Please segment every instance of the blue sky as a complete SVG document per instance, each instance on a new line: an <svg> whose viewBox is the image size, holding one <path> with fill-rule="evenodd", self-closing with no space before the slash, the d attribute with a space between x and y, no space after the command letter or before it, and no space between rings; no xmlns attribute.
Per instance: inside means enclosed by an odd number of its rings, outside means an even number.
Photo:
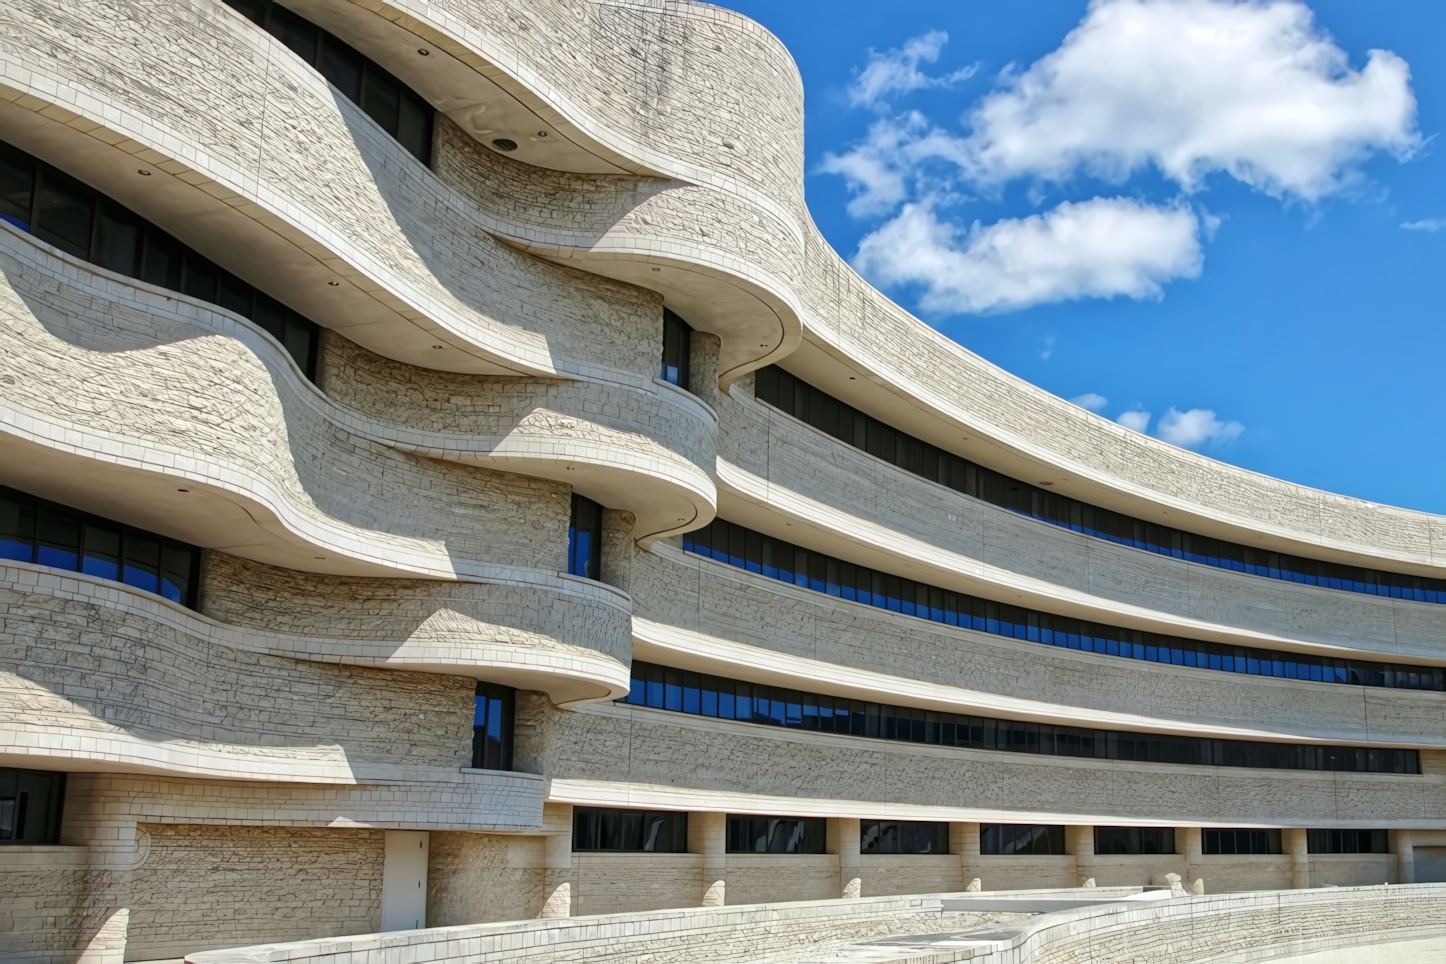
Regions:
<svg viewBox="0 0 1446 964"><path fill-rule="evenodd" d="M893 298L960 343L1040 386L1136 428L1252 470L1374 501L1446 513L1446 270L1446 146L1435 139L1446 120L1446 5L1418 0L1320 0L1307 4L1144 0L987 2L727 0L780 36L799 62L807 92L807 192L813 215L833 245Z"/></svg>

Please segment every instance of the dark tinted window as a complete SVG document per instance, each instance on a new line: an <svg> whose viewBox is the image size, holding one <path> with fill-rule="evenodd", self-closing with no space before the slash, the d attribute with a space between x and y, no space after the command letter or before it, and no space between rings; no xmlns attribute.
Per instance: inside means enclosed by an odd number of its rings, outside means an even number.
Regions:
<svg viewBox="0 0 1446 964"><path fill-rule="evenodd" d="M684 548L720 562L851 601L952 626L1098 654L1219 671L1353 685L1446 690L1446 675L1441 668L1381 663L1259 649L1185 639L1064 617L958 593L855 565L715 518L709 525L684 536Z"/></svg>
<svg viewBox="0 0 1446 964"><path fill-rule="evenodd" d="M595 502L574 493L572 500L572 509L569 527L568 574L595 580L600 579L602 531L602 507Z"/></svg>
<svg viewBox="0 0 1446 964"><path fill-rule="evenodd" d="M980 852L984 855L1035 855L1060 856L1065 854L1065 827L1057 825L980 824Z"/></svg>
<svg viewBox="0 0 1446 964"><path fill-rule="evenodd" d="M187 544L52 503L0 485L0 558L14 559L118 581L158 594L177 603L193 607L200 550Z"/></svg>
<svg viewBox="0 0 1446 964"><path fill-rule="evenodd" d="M1175 853L1174 828L1108 827L1098 827L1094 828L1095 854L1116 855L1150 855Z"/></svg>
<svg viewBox="0 0 1446 964"><path fill-rule="evenodd" d="M28 232L32 221L36 166L31 159L12 150L0 142L0 217Z"/></svg>
<svg viewBox="0 0 1446 964"><path fill-rule="evenodd" d="M861 821L860 852L864 854L949 854L949 824L939 822L874 821Z"/></svg>
<svg viewBox="0 0 1446 964"><path fill-rule="evenodd" d="M52 845L59 842L65 779L64 773L0 768L0 845Z"/></svg>
<svg viewBox="0 0 1446 964"><path fill-rule="evenodd" d="M1277 829L1221 829L1203 831L1202 852L1208 855L1277 855L1282 853L1281 831Z"/></svg>
<svg viewBox="0 0 1446 964"><path fill-rule="evenodd" d="M257 322L279 340L309 379L314 377L318 331L316 324L255 290L251 285L228 273L129 210L74 179L0 141L0 211L21 211L32 194L36 197L36 235L67 252L124 275L210 302ZM11 221L25 228L24 219L11 215ZM28 176L30 188L23 183Z"/></svg>
<svg viewBox="0 0 1446 964"><path fill-rule="evenodd" d="M580 807L574 807L573 851L608 851L674 853L687 853L687 812Z"/></svg>
<svg viewBox="0 0 1446 964"><path fill-rule="evenodd" d="M1384 572L1291 556L1193 534L1147 522L1075 500L1005 476L898 431L832 397L783 370L770 366L755 373L755 397L845 442L915 474L1009 510L1085 534L1135 548L1239 572L1309 585L1446 605L1446 580Z"/></svg>
<svg viewBox="0 0 1446 964"><path fill-rule="evenodd" d="M1384 854L1389 853L1388 831L1384 830L1347 830L1311 829L1307 831L1308 852L1314 854Z"/></svg>
<svg viewBox="0 0 1446 964"><path fill-rule="evenodd" d="M826 852L826 820L821 818L763 817L729 815L727 819L727 851L731 853L804 854L821 854Z"/></svg>
<svg viewBox="0 0 1446 964"><path fill-rule="evenodd" d="M677 315L670 310L664 308L663 335L663 345L660 377L665 381L685 389L690 389L690 377L691 327Z"/></svg>
<svg viewBox="0 0 1446 964"><path fill-rule="evenodd" d="M981 750L1191 765L1360 772L1419 773L1419 751L1220 740L1187 736L1100 730L954 714L829 696L660 666L633 659L630 693L618 702L728 720L879 739Z"/></svg>
<svg viewBox="0 0 1446 964"><path fill-rule="evenodd" d="M345 97L358 105L387 133L424 164L430 164L434 110L430 104L380 66L337 37L309 22L293 11L268 0L224 0L227 4L269 32L320 73Z"/></svg>
<svg viewBox="0 0 1446 964"><path fill-rule="evenodd" d="M512 759L515 703L515 690L494 684L479 682L476 691L474 711L473 767L479 769L512 770Z"/></svg>

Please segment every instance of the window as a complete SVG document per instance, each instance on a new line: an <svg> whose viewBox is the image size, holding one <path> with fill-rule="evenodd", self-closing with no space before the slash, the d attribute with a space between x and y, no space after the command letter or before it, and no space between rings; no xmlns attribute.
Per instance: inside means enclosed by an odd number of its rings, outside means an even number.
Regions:
<svg viewBox="0 0 1446 964"><path fill-rule="evenodd" d="M860 854L949 854L949 824L939 822L878 821L863 821L861 825Z"/></svg>
<svg viewBox="0 0 1446 964"><path fill-rule="evenodd" d="M512 770L515 699L515 689L490 683L478 682L476 690L474 714L473 755L472 766L477 769L500 770Z"/></svg>
<svg viewBox="0 0 1446 964"><path fill-rule="evenodd" d="M708 526L684 535L684 549L732 566L850 601L953 626L1098 654L1219 671L1351 685L1446 690L1446 670L1431 667L1358 661L1205 642L1089 622L996 602L885 574L779 540L716 517Z"/></svg>
<svg viewBox="0 0 1446 964"><path fill-rule="evenodd" d="M630 692L618 702L728 720L860 737L982 750L1164 763L1235 767L1405 773L1419 773L1419 751L1268 743L1090 729L953 714L824 695L665 667L633 659Z"/></svg>
<svg viewBox="0 0 1446 964"><path fill-rule="evenodd" d="M682 812L580 807L574 807L573 852L606 851L663 853L687 853L687 812Z"/></svg>
<svg viewBox="0 0 1446 964"><path fill-rule="evenodd" d="M1312 854L1384 854L1389 853L1388 831L1384 830L1347 830L1311 829L1307 832L1308 852Z"/></svg>
<svg viewBox="0 0 1446 964"><path fill-rule="evenodd" d="M1005 476L898 431L836 399L779 368L771 366L756 372L755 394L758 399L884 461L965 494L1030 517L1108 541L1209 566L1308 585L1446 605L1446 580L1389 573L1288 555L1196 535L1096 507ZM1410 681L1374 685L1442 689L1438 675L1435 686L1418 687Z"/></svg>
<svg viewBox="0 0 1446 964"><path fill-rule="evenodd" d="M160 595L194 609L200 553L197 547L36 498L0 485L0 558L40 564L116 581Z"/></svg>
<svg viewBox="0 0 1446 964"><path fill-rule="evenodd" d="M729 815L727 821L727 852L732 853L800 854L822 854L826 852L826 818L803 818L740 816Z"/></svg>
<svg viewBox="0 0 1446 964"><path fill-rule="evenodd" d="M1094 827L1095 853L1103 855L1150 855L1175 853L1175 836L1173 827L1150 828L1132 827L1098 827Z"/></svg>
<svg viewBox="0 0 1446 964"><path fill-rule="evenodd" d="M0 845L45 845L58 843L65 783L65 773L0 768Z"/></svg>
<svg viewBox="0 0 1446 964"><path fill-rule="evenodd" d="M984 855L1017 855L1060 856L1065 854L1065 830L1063 826L1043 825L982 824L980 828L980 852Z"/></svg>
<svg viewBox="0 0 1446 964"><path fill-rule="evenodd" d="M663 345L660 378L683 389L690 389L690 360L692 328L671 310L665 308L663 323Z"/></svg>
<svg viewBox="0 0 1446 964"><path fill-rule="evenodd" d="M574 493L572 497L571 514L568 535L568 574L598 581L601 577L602 523L602 507L593 501Z"/></svg>
<svg viewBox="0 0 1446 964"><path fill-rule="evenodd" d="M227 4L267 31L320 73L340 92L364 111L385 131L425 165L430 165L434 111L428 102L380 66L335 36L311 23L293 11L270 0L224 0Z"/></svg>
<svg viewBox="0 0 1446 964"><path fill-rule="evenodd" d="M1282 853L1281 834L1280 829L1224 829L1203 831L1202 852L1208 855L1278 855Z"/></svg>
<svg viewBox="0 0 1446 964"><path fill-rule="evenodd" d="M70 254L126 276L195 297L243 316L271 334L290 354L307 377L314 380L319 326L224 270L122 206L58 170L0 141L0 217Z"/></svg>

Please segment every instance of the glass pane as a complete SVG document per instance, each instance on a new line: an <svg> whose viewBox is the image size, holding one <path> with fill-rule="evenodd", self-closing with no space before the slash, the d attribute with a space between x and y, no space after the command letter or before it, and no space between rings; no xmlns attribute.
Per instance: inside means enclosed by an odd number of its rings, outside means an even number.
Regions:
<svg viewBox="0 0 1446 964"><path fill-rule="evenodd" d="M151 592L157 592L159 588L158 580L159 568L160 544L158 540L132 530L126 534L123 580L126 584Z"/></svg>
<svg viewBox="0 0 1446 964"><path fill-rule="evenodd" d="M217 302L217 289L219 270L214 264L192 252L187 252L183 278L183 290L185 294L212 303Z"/></svg>
<svg viewBox="0 0 1446 964"><path fill-rule="evenodd" d="M104 203L100 206L96 226L95 248L92 256L95 263L102 267L130 277L139 276L143 229L141 223L133 215L113 204Z"/></svg>
<svg viewBox="0 0 1446 964"><path fill-rule="evenodd" d="M268 26L268 31L309 65L316 65L317 49L319 34L318 28L285 8L272 4L270 8Z"/></svg>
<svg viewBox="0 0 1446 964"><path fill-rule="evenodd" d="M287 310L281 303L262 293L258 292L255 299L254 313L252 319L255 323L270 334L280 342L284 342Z"/></svg>
<svg viewBox="0 0 1446 964"><path fill-rule="evenodd" d="M74 571L78 569L81 526L78 518L43 507L39 511L37 561L43 565Z"/></svg>
<svg viewBox="0 0 1446 964"><path fill-rule="evenodd" d="M180 290L184 248L174 239L157 229L151 228L146 231L145 249L142 262L141 280L171 290Z"/></svg>
<svg viewBox="0 0 1446 964"><path fill-rule="evenodd" d="M354 103L360 103L363 59L359 53L336 38L328 35L325 39L318 65L319 72L345 96Z"/></svg>
<svg viewBox="0 0 1446 964"><path fill-rule="evenodd" d="M400 98L400 90L396 82L376 68L368 65L364 73L361 104L364 111L370 116L390 135L395 137L398 131L398 118Z"/></svg>
<svg viewBox="0 0 1446 964"><path fill-rule="evenodd" d="M64 251L81 258L89 258L95 197L93 192L74 179L53 170L46 170L42 178L36 206L36 235Z"/></svg>
<svg viewBox="0 0 1446 964"><path fill-rule="evenodd" d="M105 527L89 523L84 526L84 555L82 571L93 576L117 581L120 571L120 563L121 533L119 527Z"/></svg>
<svg viewBox="0 0 1446 964"><path fill-rule="evenodd" d="M431 152L431 107L410 94L404 94L401 101L397 140L423 164L429 164Z"/></svg>
<svg viewBox="0 0 1446 964"><path fill-rule="evenodd" d="M313 373L312 361L315 325L293 312L287 311L284 333L282 340L284 346L295 361L303 373L310 377Z"/></svg>
<svg viewBox="0 0 1446 964"><path fill-rule="evenodd" d="M28 562L34 562L34 543L36 520L36 512L34 504L28 500L7 492L0 492L0 558Z"/></svg>
<svg viewBox="0 0 1446 964"><path fill-rule="evenodd" d="M36 168L35 163L17 152L10 151L0 144L0 217L24 230L29 230Z"/></svg>
<svg viewBox="0 0 1446 964"><path fill-rule="evenodd" d="M220 274L217 304L224 309L231 311L245 318L251 319L254 309L254 290L249 284L223 270Z"/></svg>

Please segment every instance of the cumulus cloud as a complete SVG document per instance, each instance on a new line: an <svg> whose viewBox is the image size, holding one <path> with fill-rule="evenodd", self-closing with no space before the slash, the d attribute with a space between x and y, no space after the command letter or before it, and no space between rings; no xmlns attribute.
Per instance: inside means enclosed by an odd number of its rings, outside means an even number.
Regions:
<svg viewBox="0 0 1446 964"><path fill-rule="evenodd" d="M977 72L977 65L969 66L942 76L930 77L920 70L921 64L935 64L949 37L945 31L930 31L907 41L903 46L881 53L869 49L869 61L850 86L849 97L852 105L872 108L878 106L891 96L921 89L946 87L969 78Z"/></svg>
<svg viewBox="0 0 1446 964"><path fill-rule="evenodd" d="M1097 393L1089 392L1071 399L1070 400L1073 404L1091 411L1097 412L1103 409L1108 403L1108 398Z"/></svg>
<svg viewBox="0 0 1446 964"><path fill-rule="evenodd" d="M1151 416L1151 412L1139 410L1133 410L1121 414L1116 421L1128 429L1143 434L1147 431Z"/></svg>
<svg viewBox="0 0 1446 964"><path fill-rule="evenodd" d="M1435 233L1446 227L1446 218L1431 218L1422 220L1403 223L1399 226L1405 230Z"/></svg>
<svg viewBox="0 0 1446 964"><path fill-rule="evenodd" d="M1192 409L1183 413L1172 406L1159 421L1157 433L1162 440L1184 448L1196 448L1206 443L1220 443L1232 441L1244 431L1244 426L1238 421L1222 423L1212 409Z"/></svg>
<svg viewBox="0 0 1446 964"><path fill-rule="evenodd" d="M963 146L970 174L980 182L1002 183L1025 175L1058 182L1081 170L1118 180L1150 164L1189 191L1198 189L1206 175L1219 170L1263 192L1314 201L1351 183L1362 160L1379 150L1407 157L1420 145L1408 64L1390 51L1372 50L1360 71L1352 68L1345 53L1319 28L1305 3L1258 0L1094 0L1084 19L1061 46L1006 82L1006 87L984 98L968 116L972 130Z"/></svg>
<svg viewBox="0 0 1446 964"><path fill-rule="evenodd" d="M1158 297L1165 281L1198 276L1203 259L1197 218L1188 207L1154 207L1123 198L1098 198L1080 203L1064 203L1042 214L961 229L939 219L927 204L907 204L896 217L862 239L855 262L861 271L883 284L920 284L924 289L919 303L925 310L944 313L966 313L1017 309L1036 304L1085 297Z"/></svg>

